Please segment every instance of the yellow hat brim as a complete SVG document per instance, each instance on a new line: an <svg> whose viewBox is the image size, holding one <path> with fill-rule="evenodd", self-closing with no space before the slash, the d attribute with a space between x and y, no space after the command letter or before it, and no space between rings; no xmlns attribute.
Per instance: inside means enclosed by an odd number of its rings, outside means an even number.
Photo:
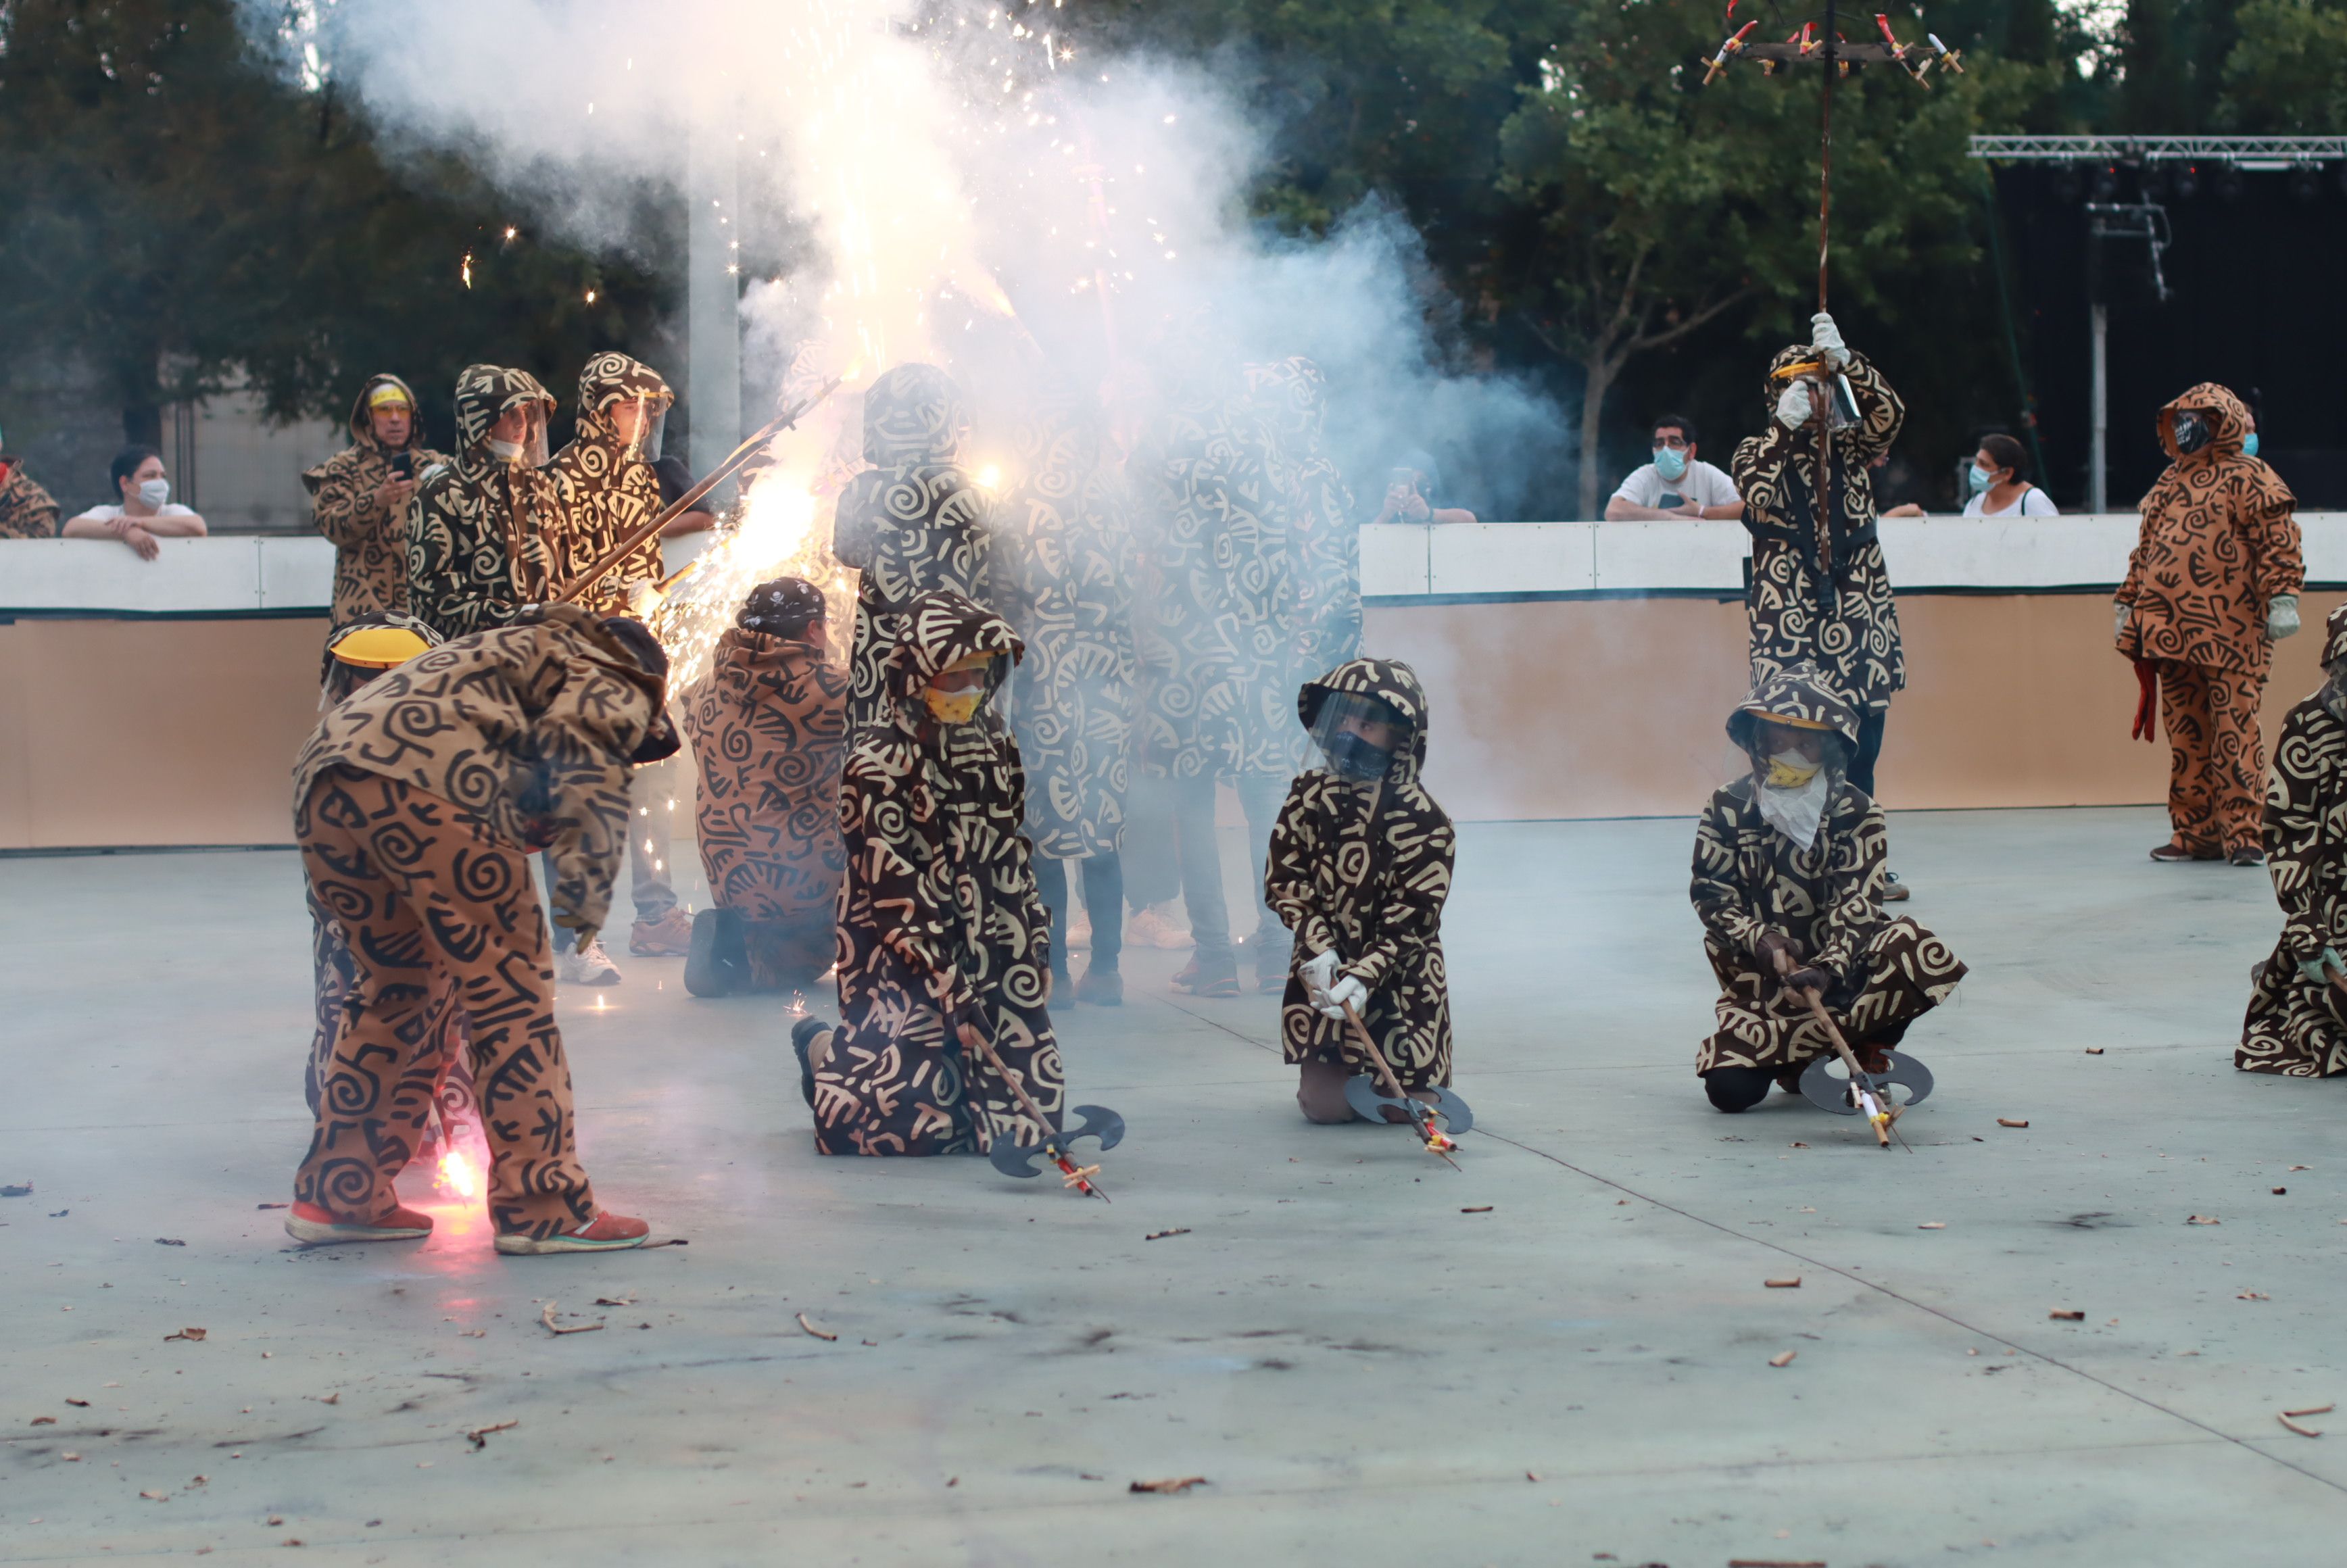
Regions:
<svg viewBox="0 0 2347 1568"><path fill-rule="evenodd" d="M1834 730L1835 726L1827 722L1803 717L1773 714L1758 710L1747 710L1758 719L1792 728L1822 732Z"/></svg>
<svg viewBox="0 0 2347 1568"><path fill-rule="evenodd" d="M331 652L338 661L361 668L391 669L427 651L431 644L415 632L400 627L365 627L347 633L331 645Z"/></svg>
<svg viewBox="0 0 2347 1568"><path fill-rule="evenodd" d="M1825 368L1822 361L1796 362L1770 372L1771 378L1782 381L1820 374Z"/></svg>

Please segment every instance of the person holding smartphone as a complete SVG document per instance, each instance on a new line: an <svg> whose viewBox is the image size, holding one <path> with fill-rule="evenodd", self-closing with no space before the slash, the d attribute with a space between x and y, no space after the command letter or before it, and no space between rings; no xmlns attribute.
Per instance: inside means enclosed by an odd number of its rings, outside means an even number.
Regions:
<svg viewBox="0 0 2347 1568"><path fill-rule="evenodd" d="M1479 520L1475 513L1466 508L1437 506L1432 499L1440 487L1440 472L1431 456L1416 450L1403 454L1400 460L1389 473L1382 507L1371 524L1470 524Z"/></svg>
<svg viewBox="0 0 2347 1568"><path fill-rule="evenodd" d="M314 528L337 547L331 623L342 627L368 615L408 613L409 599L405 558L406 512L419 479L434 466L446 466L450 459L424 446L415 396L407 384L395 374L378 374L368 378L355 399L348 423L352 446L302 476L313 500Z"/></svg>

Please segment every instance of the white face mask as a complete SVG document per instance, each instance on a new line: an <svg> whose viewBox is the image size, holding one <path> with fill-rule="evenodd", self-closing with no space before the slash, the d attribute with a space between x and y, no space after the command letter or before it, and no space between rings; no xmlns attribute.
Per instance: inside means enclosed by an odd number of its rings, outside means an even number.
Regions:
<svg viewBox="0 0 2347 1568"><path fill-rule="evenodd" d="M166 478L156 478L141 481L138 487L140 499L149 509L159 509L169 502L170 489L169 481Z"/></svg>
<svg viewBox="0 0 2347 1568"><path fill-rule="evenodd" d="M1756 791L1757 803L1764 819L1799 848L1811 848L1817 839L1828 801L1831 777L1823 767L1788 750L1769 758L1774 769L1788 774L1811 769L1804 783L1781 787L1765 783Z"/></svg>
<svg viewBox="0 0 2347 1568"><path fill-rule="evenodd" d="M491 438L486 444L493 456L504 463L512 464L519 461L526 448L523 442L507 441Z"/></svg>

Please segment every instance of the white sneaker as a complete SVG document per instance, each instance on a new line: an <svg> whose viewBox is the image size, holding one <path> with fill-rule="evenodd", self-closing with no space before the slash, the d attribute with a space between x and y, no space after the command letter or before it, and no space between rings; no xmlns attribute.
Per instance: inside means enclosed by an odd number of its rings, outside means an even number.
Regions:
<svg viewBox="0 0 2347 1568"><path fill-rule="evenodd" d="M598 936L559 957L557 962L557 978L561 982L576 984L608 985L620 983L620 973L605 952Z"/></svg>
<svg viewBox="0 0 2347 1568"><path fill-rule="evenodd" d="M1170 899L1133 913L1126 924L1126 942L1131 946L1174 949L1189 947L1193 940L1187 921L1177 910L1174 900Z"/></svg>

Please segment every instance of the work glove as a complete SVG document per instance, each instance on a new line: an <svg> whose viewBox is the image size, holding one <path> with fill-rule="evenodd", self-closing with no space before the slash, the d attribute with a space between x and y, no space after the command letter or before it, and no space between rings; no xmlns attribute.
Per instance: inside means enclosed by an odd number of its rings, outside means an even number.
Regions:
<svg viewBox="0 0 2347 1568"><path fill-rule="evenodd" d="M2301 961L2298 967L2301 976L2313 984L2323 985L2331 983L2331 977L2326 971L2326 966L2347 972L2347 959L2342 959L2336 950L2326 946L2317 958Z"/></svg>
<svg viewBox="0 0 2347 1568"><path fill-rule="evenodd" d="M1812 317L1812 345L1825 360L1829 368L1839 372L1847 366L1851 357L1830 314L1820 311Z"/></svg>
<svg viewBox="0 0 2347 1568"><path fill-rule="evenodd" d="M2294 635L2301 629L2296 594L2277 595L2270 601L2265 625L2268 640L2277 641Z"/></svg>
<svg viewBox="0 0 2347 1568"><path fill-rule="evenodd" d="M1327 989L1327 1003L1317 1009L1325 1016L1335 1020L1344 1020L1348 1006L1357 1012L1366 1006L1368 997L1368 987L1356 977L1344 976L1336 979Z"/></svg>
<svg viewBox="0 0 2347 1568"><path fill-rule="evenodd" d="M1798 960L1802 955L1802 948L1798 939L1785 933L1770 930L1764 933L1755 940L1755 952L1765 971L1772 975L1778 971L1778 952L1782 951L1791 959Z"/></svg>
<svg viewBox="0 0 2347 1568"><path fill-rule="evenodd" d="M1800 430L1811 422L1813 410L1809 384L1805 381L1796 380L1787 386L1778 400L1775 415L1778 423L1792 430Z"/></svg>
<svg viewBox="0 0 2347 1568"><path fill-rule="evenodd" d="M1307 990L1307 1003L1317 1009L1327 1005L1328 989L1335 979L1339 963L1338 955L1332 949L1317 953L1299 966L1299 974Z"/></svg>
<svg viewBox="0 0 2347 1568"><path fill-rule="evenodd" d="M1797 968L1783 978L1783 986L1795 993L1812 990L1823 993L1831 984L1830 977L1822 969L1813 967L1804 967Z"/></svg>
<svg viewBox="0 0 2347 1568"><path fill-rule="evenodd" d="M2114 602L2114 632L2115 640L2123 636L2129 620L2131 607L2125 602Z"/></svg>

